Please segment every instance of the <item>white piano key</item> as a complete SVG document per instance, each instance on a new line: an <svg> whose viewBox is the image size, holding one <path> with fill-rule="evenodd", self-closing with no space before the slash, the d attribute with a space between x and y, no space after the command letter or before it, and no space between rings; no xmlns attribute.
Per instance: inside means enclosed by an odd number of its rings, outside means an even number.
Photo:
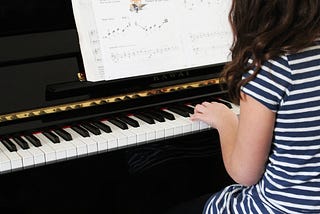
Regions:
<svg viewBox="0 0 320 214"><path fill-rule="evenodd" d="M230 104L231 105L231 109L235 114L239 116L240 114L240 106L233 103L229 101L223 99L219 99L222 101Z"/></svg>
<svg viewBox="0 0 320 214"><path fill-rule="evenodd" d="M110 123L110 127L116 127L113 129L118 128L119 130L119 131L127 136L127 146L132 146L137 145L137 136L129 129L127 129L123 130L116 126Z"/></svg>
<svg viewBox="0 0 320 214"><path fill-rule="evenodd" d="M93 135L91 136L92 140L94 140L96 142L97 146L97 152L99 153L103 152L108 151L108 140L104 138L104 137L100 135L96 136L97 135Z"/></svg>
<svg viewBox="0 0 320 214"><path fill-rule="evenodd" d="M100 122L102 122L109 126L111 129L112 130L112 134L117 137L118 147L119 148L125 147L129 145L133 145L136 144L136 136L131 131L127 130L123 130L120 128L111 123L106 120L104 120Z"/></svg>
<svg viewBox="0 0 320 214"><path fill-rule="evenodd" d="M146 127L150 128L155 131L156 137L155 135L155 139L165 139L163 138L174 136L175 133L174 132L177 125L178 124L173 124L170 120L164 119L166 120L165 122L161 122L154 120L155 122L154 124L150 124L143 121L138 118L135 117L139 122L142 121L141 123L145 125Z"/></svg>
<svg viewBox="0 0 320 214"><path fill-rule="evenodd" d="M129 130L136 134L137 140L138 145L139 143L146 142L148 138L147 139L148 130L146 130L146 128L142 125L140 125L139 121L134 118L135 117L131 115L129 116L128 117L138 122L139 123L139 127L133 127L129 125Z"/></svg>
<svg viewBox="0 0 320 214"><path fill-rule="evenodd" d="M194 122L193 126L195 129L196 131L197 129L198 127L199 129L200 130L204 130L212 128L206 123L202 121L198 121L200 120L196 121L192 121ZM195 107L191 105L190 105L189 106L193 108Z"/></svg>
<svg viewBox="0 0 320 214"><path fill-rule="evenodd" d="M54 143L44 135L41 133L39 133L35 135L41 142L43 146L45 145L49 147L55 152L56 156L56 161L59 161L66 160L67 157L66 150L60 143Z"/></svg>
<svg viewBox="0 0 320 214"><path fill-rule="evenodd" d="M173 127L169 126L165 127L167 126L161 125L163 124L157 121L155 121L155 124L150 124L146 123L149 127L155 131L155 139L164 139L165 137L173 135Z"/></svg>
<svg viewBox="0 0 320 214"><path fill-rule="evenodd" d="M0 149L0 174L2 173L6 173L11 171L12 167L11 166L11 162L9 158L5 155L1 148Z"/></svg>
<svg viewBox="0 0 320 214"><path fill-rule="evenodd" d="M171 121L172 120L165 119L165 122L160 122L156 120L153 120L156 122L153 124L149 124L150 127L155 129L156 131L156 139L160 139L170 137L175 135L175 131L177 133L179 132L179 128L178 128L176 123Z"/></svg>
<svg viewBox="0 0 320 214"><path fill-rule="evenodd" d="M165 110L168 112L169 112L174 115L175 119L175 122L180 125L182 126L182 133L185 134L190 133L192 132L194 127L193 128L194 124L193 123L190 119L190 117L184 117L180 115L169 110Z"/></svg>
<svg viewBox="0 0 320 214"><path fill-rule="evenodd" d="M232 107L232 111L238 116L240 115L240 106L232 103L230 103Z"/></svg>
<svg viewBox="0 0 320 214"><path fill-rule="evenodd" d="M129 116L133 119L137 121L138 121L139 124L141 129L145 132L146 136L146 140L145 142L151 141L156 139L157 136L156 135L157 130L153 128L152 127L151 125L138 118L134 116ZM161 130L158 130L158 136L159 138L161 137L160 133L161 135ZM162 130L163 134L162 134L164 138L164 129ZM140 143L142 143L141 141Z"/></svg>
<svg viewBox="0 0 320 214"><path fill-rule="evenodd" d="M176 117L175 116L175 120L170 120L166 119L166 124L170 125L174 127L173 134L175 136L184 134L183 133L183 123L182 125L180 120L179 122L179 119ZM172 113L172 112L166 109L162 110L170 113Z"/></svg>
<svg viewBox="0 0 320 214"><path fill-rule="evenodd" d="M70 131L67 131L70 133L71 131L74 135L78 135L78 139L84 143L85 145L86 143L87 149L87 153L90 154L97 153L98 151L98 147L97 142L92 139L93 136L95 136L91 133L88 134L91 136L87 137L83 137L75 131L70 128Z"/></svg>
<svg viewBox="0 0 320 214"><path fill-rule="evenodd" d="M45 153L44 155L43 151L36 147L32 144L29 142L28 141L23 135L22 138L22 139L26 141L29 147L28 151L32 154L34 160L34 164L35 166L44 165L46 161L45 160Z"/></svg>
<svg viewBox="0 0 320 214"><path fill-rule="evenodd" d="M192 123L192 131L199 131L200 129L200 121L199 120L191 121L189 117L188 120L190 120ZM194 106L190 105L188 105L189 107L194 108Z"/></svg>
<svg viewBox="0 0 320 214"><path fill-rule="evenodd" d="M222 101L230 104L231 105L231 109L235 114L239 116L240 114L240 106L233 103L229 101L223 99L219 99ZM199 123L200 130L210 129L211 128L210 125L202 121L198 121ZM189 106L194 108L194 106L190 105Z"/></svg>
<svg viewBox="0 0 320 214"><path fill-rule="evenodd" d="M71 141L67 141L65 140L57 134L56 135L58 136L60 143L59 143L62 148L63 146L66 153L66 158L69 159L73 159L77 157L78 156L76 147L75 146L72 142L72 139Z"/></svg>
<svg viewBox="0 0 320 214"><path fill-rule="evenodd" d="M105 151L104 150L106 147L108 151L116 150L118 147L118 137L111 133L102 132L101 137L103 137L105 139L106 143L106 145L102 143L100 147L102 148L101 151ZM123 137L125 137L124 135Z"/></svg>
<svg viewBox="0 0 320 214"><path fill-rule="evenodd" d="M84 138L72 129L68 127L63 129L68 132L71 136L72 137L72 141L70 141L76 148L77 153L78 157L84 156L88 155L88 151L87 144L82 141L81 138Z"/></svg>
<svg viewBox="0 0 320 214"><path fill-rule="evenodd" d="M95 142L97 146L97 152L103 152L108 151L108 139L104 138L103 136L103 132L102 130L100 135L95 135L90 133L90 137L94 142L95 140Z"/></svg>
<svg viewBox="0 0 320 214"><path fill-rule="evenodd" d="M0 148L2 152L2 153L6 155L10 161L11 165L11 170L13 171L22 169L23 166L21 157L15 152L10 152L0 141Z"/></svg>
<svg viewBox="0 0 320 214"><path fill-rule="evenodd" d="M17 152L10 152L4 145L0 143L0 173L4 173L10 171L42 165L60 160L70 159L99 152L100 153L120 149L124 147L150 142L155 140L159 140L174 136L177 136L201 130L210 129L211 127L207 124L201 121L191 121L189 117L184 117L167 109L163 110L175 115L175 120L171 120L165 119L165 122L160 122L155 120L155 124L149 124L138 118L133 115L129 115L129 117L139 122L140 127L133 127L128 125L129 129L124 130L106 120L102 122L111 127L112 131L111 133L107 133L101 130L101 135L95 135L90 132L90 137L83 137L71 128L64 128L64 130L70 133L73 139L71 141L67 141L58 135L60 143L55 144L49 140L46 136L41 133L34 134L34 136L40 139L42 146L36 147L23 136L22 137L28 144L30 148L25 150L22 149L15 141L11 139L17 148ZM238 116L240 113L239 106L229 102L232 107L232 109ZM189 105L191 107L195 106Z"/></svg>
<svg viewBox="0 0 320 214"><path fill-rule="evenodd" d="M28 150L28 149L25 150L20 147L20 145L19 145L12 139L10 139L15 146L16 146L17 150L17 154L21 157L22 161L23 168L29 168L34 167L35 163L34 165L34 160L33 156Z"/></svg>
<svg viewBox="0 0 320 214"><path fill-rule="evenodd" d="M193 121L192 121L188 118L191 122L192 124L191 123L192 129L192 131L195 132L200 130L200 121L197 120Z"/></svg>
<svg viewBox="0 0 320 214"><path fill-rule="evenodd" d="M208 126L210 125L202 121L200 121L200 130L210 129L212 127Z"/></svg>
<svg viewBox="0 0 320 214"><path fill-rule="evenodd" d="M38 147L45 155L45 160L46 164L49 163L56 162L56 152L48 145L49 144L45 142L47 141L46 139L44 143L41 138L39 138L40 133L37 133L33 135L38 138L40 141L42 145L39 147Z"/></svg>

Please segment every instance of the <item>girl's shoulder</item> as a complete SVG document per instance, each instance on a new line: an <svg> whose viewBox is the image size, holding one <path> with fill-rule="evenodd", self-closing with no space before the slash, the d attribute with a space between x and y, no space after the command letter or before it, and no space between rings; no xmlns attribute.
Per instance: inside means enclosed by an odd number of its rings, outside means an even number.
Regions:
<svg viewBox="0 0 320 214"><path fill-rule="evenodd" d="M291 54L287 54L288 60L290 61L300 59L300 61L304 59L302 58L306 58L314 56L320 56L320 38L317 38L312 45L299 51L296 53Z"/></svg>
<svg viewBox="0 0 320 214"><path fill-rule="evenodd" d="M320 38L319 38L310 46L299 51L299 52L291 54L287 54L286 56L289 64L292 70L300 70L304 68L311 67L315 68L314 67L319 65L320 63Z"/></svg>

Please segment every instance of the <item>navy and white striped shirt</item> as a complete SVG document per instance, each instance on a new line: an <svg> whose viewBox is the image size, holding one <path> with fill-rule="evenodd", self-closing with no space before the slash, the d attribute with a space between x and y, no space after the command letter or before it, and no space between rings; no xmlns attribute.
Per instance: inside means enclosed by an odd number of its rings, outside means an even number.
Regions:
<svg viewBox="0 0 320 214"><path fill-rule="evenodd" d="M292 214L297 213L320 213L320 41L317 41L315 45L295 54L288 54L267 62L263 66L260 72L255 79L251 81L242 88L242 91L254 98L271 110L276 113L276 120L271 151L266 168L265 172L258 184L248 187L237 185L230 186L217 193L207 202L204 213L288 213ZM248 76L253 71L249 71L244 77Z"/></svg>

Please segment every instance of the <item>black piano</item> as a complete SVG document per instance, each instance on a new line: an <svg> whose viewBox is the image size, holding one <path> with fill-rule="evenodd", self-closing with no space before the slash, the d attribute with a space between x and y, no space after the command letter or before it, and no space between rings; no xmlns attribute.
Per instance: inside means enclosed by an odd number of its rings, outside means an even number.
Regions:
<svg viewBox="0 0 320 214"><path fill-rule="evenodd" d="M9 213L96 213L128 213L132 214L159 213L179 203L204 194L217 191L232 182L226 173L221 158L218 132L202 123L191 122L188 118L192 112L195 104L207 100L217 100L226 99L226 91L221 89L218 78L223 64L167 72L156 75L150 75L110 81L90 82L86 80L72 9L71 1L67 0L46 1L42 0L1 0L0 5L0 149L0 212L4 214Z"/></svg>

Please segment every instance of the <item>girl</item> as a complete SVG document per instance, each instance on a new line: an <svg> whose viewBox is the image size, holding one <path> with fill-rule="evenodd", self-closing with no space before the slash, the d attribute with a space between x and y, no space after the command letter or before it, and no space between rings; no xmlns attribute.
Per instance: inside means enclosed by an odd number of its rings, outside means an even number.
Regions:
<svg viewBox="0 0 320 214"><path fill-rule="evenodd" d="M234 41L231 49L232 53L232 61L226 65L223 73L231 98L240 104L240 119L223 104L205 102L196 106L192 120L200 120L206 122L219 131L223 158L226 170L229 174L238 184L230 186L215 194L207 201L203 213L320 213L320 0L234 0L229 16L234 35Z"/></svg>

